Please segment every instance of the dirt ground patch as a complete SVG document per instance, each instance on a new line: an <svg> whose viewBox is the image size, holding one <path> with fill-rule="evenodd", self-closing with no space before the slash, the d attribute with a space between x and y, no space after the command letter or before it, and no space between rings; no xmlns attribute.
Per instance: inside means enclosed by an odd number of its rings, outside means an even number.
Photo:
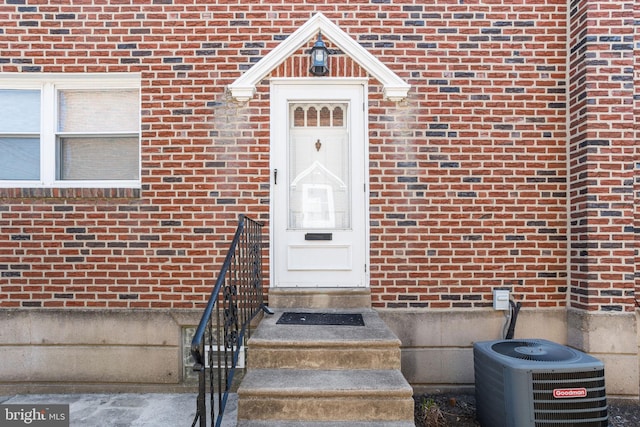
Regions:
<svg viewBox="0 0 640 427"><path fill-rule="evenodd" d="M415 408L415 421L416 427L476 427L481 425L475 419L475 398L473 394L459 394L448 393L444 394L423 394L414 396ZM609 427L635 427L640 426L640 402L636 400L608 399L609 411Z"/></svg>
<svg viewBox="0 0 640 427"><path fill-rule="evenodd" d="M456 394L449 393L445 394L423 394L414 396L415 410L414 409L416 427L446 427L453 426L460 427L479 426L475 419L475 398L473 394Z"/></svg>

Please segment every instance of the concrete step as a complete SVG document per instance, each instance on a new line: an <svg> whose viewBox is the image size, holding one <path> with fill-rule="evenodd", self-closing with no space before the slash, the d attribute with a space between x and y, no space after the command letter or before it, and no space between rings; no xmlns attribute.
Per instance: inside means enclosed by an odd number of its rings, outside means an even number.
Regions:
<svg viewBox="0 0 640 427"><path fill-rule="evenodd" d="M363 307L339 308L280 307L275 309L274 315L264 317L248 342L247 371L238 390L238 425L242 427L300 426L316 427L371 426L400 427L413 426L413 391L400 371L400 341L372 309ZM364 326L295 324L277 324L284 311L310 313L351 314L358 313L362 315ZM308 321L314 316L306 316Z"/></svg>
<svg viewBox="0 0 640 427"><path fill-rule="evenodd" d="M249 369L238 391L238 422L249 421L330 421L353 422L374 421L413 422L413 408L412 389L398 370L308 370L286 369Z"/></svg>
<svg viewBox="0 0 640 427"><path fill-rule="evenodd" d="M362 314L365 326L329 326L307 325L285 325L276 323L285 310L278 308L273 316L265 316L248 343L248 368L253 369L272 369L276 368L291 369L400 369L400 341L389 329L376 312L370 309L338 310L320 310L304 309L304 312L355 313Z"/></svg>
<svg viewBox="0 0 640 427"><path fill-rule="evenodd" d="M351 308L371 308L371 296L369 288L270 288L268 297L270 308L332 308L336 309Z"/></svg>

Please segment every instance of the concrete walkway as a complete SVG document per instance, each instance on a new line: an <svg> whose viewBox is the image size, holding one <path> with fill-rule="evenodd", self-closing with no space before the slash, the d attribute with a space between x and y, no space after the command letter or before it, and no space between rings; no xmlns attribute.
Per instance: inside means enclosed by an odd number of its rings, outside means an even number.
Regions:
<svg viewBox="0 0 640 427"><path fill-rule="evenodd" d="M0 396L0 404L70 404L70 426L77 427L110 427L153 426L174 427L191 426L196 410L196 394L190 393L161 394L151 393L139 394L127 393L120 394L49 394ZM235 427L237 423L237 395L231 394L228 400L222 426L227 427Z"/></svg>

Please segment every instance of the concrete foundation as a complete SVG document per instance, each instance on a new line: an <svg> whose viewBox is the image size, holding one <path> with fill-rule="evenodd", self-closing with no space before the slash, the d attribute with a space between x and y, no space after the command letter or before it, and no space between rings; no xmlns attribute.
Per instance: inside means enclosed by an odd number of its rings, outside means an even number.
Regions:
<svg viewBox="0 0 640 427"><path fill-rule="evenodd" d="M568 310L567 317L568 345L586 352L603 361L605 365L605 378L608 394L623 397L639 398L639 391L638 341L637 313L631 313L627 314L617 313L588 312L575 310Z"/></svg>
<svg viewBox="0 0 640 427"><path fill-rule="evenodd" d="M190 367L187 331L199 322L201 313L197 311L117 310L0 310L0 356L0 394L30 393L117 392L174 392L195 390L194 376L189 378ZM390 310L378 310L381 317L402 342L401 351L402 372L416 392L474 389L472 345L475 341L501 339L506 319L502 312L490 310L430 311ZM523 308L519 314L514 338L543 338L580 349L593 355L605 363L608 395L637 399L640 394L639 337L637 314L608 314L559 309L530 311Z"/></svg>
<svg viewBox="0 0 640 427"><path fill-rule="evenodd" d="M504 336L502 331L506 320L502 311L419 311L413 312L393 310L380 310L380 315L390 328L402 341L402 372L416 392L425 392L467 389L471 391L474 387L473 354L473 342L500 339ZM518 319L515 332L515 338L543 338L566 345L566 310L531 311L521 310Z"/></svg>
<svg viewBox="0 0 640 427"><path fill-rule="evenodd" d="M98 392L111 391L181 391L193 389L193 385L184 383L181 331L185 326L197 324L202 313L182 311L175 313L161 311L111 310L107 311L89 310L5 310L0 312L0 352L2 359L0 366L0 393Z"/></svg>

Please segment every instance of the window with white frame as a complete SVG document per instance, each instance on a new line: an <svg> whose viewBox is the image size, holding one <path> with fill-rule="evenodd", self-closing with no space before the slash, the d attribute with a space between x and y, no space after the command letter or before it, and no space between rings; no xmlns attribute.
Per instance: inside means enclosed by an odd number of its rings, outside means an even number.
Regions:
<svg viewBox="0 0 640 427"><path fill-rule="evenodd" d="M35 75L0 75L0 187L140 187L140 75L87 74L79 75L42 74Z"/></svg>

